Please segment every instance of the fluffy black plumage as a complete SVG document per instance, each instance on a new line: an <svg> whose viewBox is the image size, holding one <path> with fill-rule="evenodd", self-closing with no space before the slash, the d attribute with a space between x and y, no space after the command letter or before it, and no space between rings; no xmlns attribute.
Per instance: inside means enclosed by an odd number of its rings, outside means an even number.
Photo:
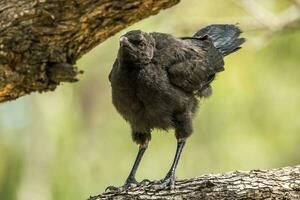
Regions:
<svg viewBox="0 0 300 200"><path fill-rule="evenodd" d="M156 128L166 130L170 128L174 128L176 137L179 142L184 141L192 132L192 118L197 109L198 103L197 97L206 97L210 95L212 90L210 84L214 79L217 73L224 70L224 64L223 57L239 49L241 44L246 40L239 38L241 31L236 25L211 25L200 30L192 37L175 38L171 35L157 32L149 33L143 32L139 30L130 31L120 38L120 46L117 57L109 77L111 83L113 104L126 121L131 125L133 140L141 146L141 148L146 148L151 138L151 130ZM126 183L133 181L128 180L133 177L131 173ZM173 174L166 178L174 179L174 173ZM171 185L175 182L171 180L167 183ZM174 172L177 165L177 160L175 165Z"/></svg>

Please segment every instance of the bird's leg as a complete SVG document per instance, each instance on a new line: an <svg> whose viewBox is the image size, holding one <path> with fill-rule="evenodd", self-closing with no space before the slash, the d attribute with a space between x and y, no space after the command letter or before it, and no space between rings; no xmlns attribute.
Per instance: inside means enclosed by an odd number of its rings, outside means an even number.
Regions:
<svg viewBox="0 0 300 200"><path fill-rule="evenodd" d="M154 187L158 189L161 188L170 187L171 189L174 188L175 184L175 173L178 163L181 154L184 146L186 142L185 139L181 139L177 141L177 147L174 159L172 165L165 178L159 181L158 184L154 185Z"/></svg>
<svg viewBox="0 0 300 200"><path fill-rule="evenodd" d="M154 187L158 189L168 187L171 189L173 189L175 185L175 173L178 162L187 138L192 134L192 133L191 112L183 112L185 113L181 113L174 116L175 134L177 141L177 147L175 156L172 165L165 178L159 181L158 184L154 184Z"/></svg>
<svg viewBox="0 0 300 200"><path fill-rule="evenodd" d="M133 140L140 145L139 148L138 153L135 160L134 164L131 170L127 179L126 180L124 185L120 187L110 186L106 188L106 192L108 190L120 191L125 190L131 187L136 186L139 184L136 180L135 177L138 167L146 149L147 149L148 145L148 143L151 137L150 132L149 134L143 133L133 132Z"/></svg>
<svg viewBox="0 0 300 200"><path fill-rule="evenodd" d="M167 188L173 189L175 185L175 173L178 162L180 158L181 153L184 146L187 138L191 135L193 131L192 122L192 117L191 119L192 114L191 111L186 111L188 112L180 113L174 116L175 134L177 141L177 147L175 157L172 165L170 169L165 178L157 182L159 183L154 185L154 187L158 189L160 188L164 188L169 187ZM193 109L192 107L191 110Z"/></svg>
<svg viewBox="0 0 300 200"><path fill-rule="evenodd" d="M146 146L142 145L140 145L137 156L136 157L134 164L131 170L127 179L126 180L124 185L120 187L110 186L106 188L106 192L107 190L116 191L121 191L137 185L140 184L136 181L135 176L136 172L144 153L147 148L147 144Z"/></svg>
<svg viewBox="0 0 300 200"><path fill-rule="evenodd" d="M147 147L148 146L142 146L142 144L139 148L139 149L136 159L132 168L128 177L125 182L125 183L124 187L125 186L137 185L138 183L135 178L135 175L138 167L145 151Z"/></svg>

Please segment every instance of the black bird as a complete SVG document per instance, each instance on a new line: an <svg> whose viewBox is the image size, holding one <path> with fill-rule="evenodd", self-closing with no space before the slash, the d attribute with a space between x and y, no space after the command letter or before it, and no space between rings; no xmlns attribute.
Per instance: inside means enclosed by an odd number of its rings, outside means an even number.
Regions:
<svg viewBox="0 0 300 200"><path fill-rule="evenodd" d="M215 78L216 74L224 70L224 64L223 57L239 49L241 44L245 42L245 38L240 38L241 31L236 25L229 25L217 24L208 26L200 30L191 37L176 38L168 34L155 32L149 33L138 30L131 31L120 37L120 46L117 57L109 76L112 89L112 101L117 110L122 116L131 125L133 141L139 145L139 150L132 169L122 189L138 184L135 178L135 174L141 159L151 139L151 131L154 129L175 129L175 134L177 141L177 148L175 157L172 165L165 178L156 184L165 187L174 187L176 167L187 138L193 133L192 123L192 119L198 107L198 101L197 97L208 97L212 91L210 84ZM118 189L115 187L111 186L106 189Z"/></svg>

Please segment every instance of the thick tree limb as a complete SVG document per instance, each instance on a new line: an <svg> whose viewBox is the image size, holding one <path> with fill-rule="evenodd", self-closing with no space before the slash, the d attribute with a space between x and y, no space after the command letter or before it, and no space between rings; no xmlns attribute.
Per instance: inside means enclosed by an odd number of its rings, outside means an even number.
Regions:
<svg viewBox="0 0 300 200"><path fill-rule="evenodd" d="M98 44L122 29L133 23L151 15L156 14L162 9L175 5L179 0L83 0L0 0L0 102L3 102L14 99L34 91L45 91L54 90L60 82L72 82L77 80L76 75L81 72L77 68L73 66L78 58Z"/></svg>
<svg viewBox="0 0 300 200"><path fill-rule="evenodd" d="M180 200L187 199L191 200L195 199L200 200L263 200L267 199L270 200L300 200L300 165L295 167L287 167L278 169L266 170L253 170L249 172L244 172L238 171L221 174L211 174L192 179L177 181L174 190L157 190L153 188L153 183L146 185L130 189L123 192L110 192L97 196L88 198L91 200L105 200L112 199L123 200L142 199L140 200L152 199L169 200L173 199Z"/></svg>

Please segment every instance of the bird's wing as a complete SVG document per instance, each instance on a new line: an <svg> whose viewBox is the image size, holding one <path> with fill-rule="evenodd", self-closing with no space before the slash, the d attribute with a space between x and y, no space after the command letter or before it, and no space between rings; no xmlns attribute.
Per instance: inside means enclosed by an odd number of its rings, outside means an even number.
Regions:
<svg viewBox="0 0 300 200"><path fill-rule="evenodd" d="M224 70L224 63L223 58L220 52L213 46L212 41L206 37L201 39L197 38L184 38L184 40L190 40L189 42L197 48L198 48L198 51L192 51L196 55L189 56L185 59L180 62L171 65L168 69L169 78L171 83L176 86L181 88L187 92L191 92L199 90L206 87L214 78L216 73Z"/></svg>

